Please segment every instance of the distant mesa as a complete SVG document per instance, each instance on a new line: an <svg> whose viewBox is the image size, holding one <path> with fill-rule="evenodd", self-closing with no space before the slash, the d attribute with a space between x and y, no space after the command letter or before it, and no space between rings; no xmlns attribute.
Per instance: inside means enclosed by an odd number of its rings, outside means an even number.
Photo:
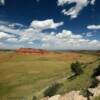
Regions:
<svg viewBox="0 0 100 100"><path fill-rule="evenodd" d="M17 53L28 54L43 54L47 53L47 51L42 49L29 48L20 48L16 50Z"/></svg>

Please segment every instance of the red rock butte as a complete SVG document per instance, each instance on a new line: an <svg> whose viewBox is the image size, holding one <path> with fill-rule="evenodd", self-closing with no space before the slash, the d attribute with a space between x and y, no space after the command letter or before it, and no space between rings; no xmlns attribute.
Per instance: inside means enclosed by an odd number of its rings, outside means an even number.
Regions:
<svg viewBox="0 0 100 100"><path fill-rule="evenodd" d="M47 53L47 51L42 49L29 48L20 48L16 50L17 53L28 54L43 54Z"/></svg>

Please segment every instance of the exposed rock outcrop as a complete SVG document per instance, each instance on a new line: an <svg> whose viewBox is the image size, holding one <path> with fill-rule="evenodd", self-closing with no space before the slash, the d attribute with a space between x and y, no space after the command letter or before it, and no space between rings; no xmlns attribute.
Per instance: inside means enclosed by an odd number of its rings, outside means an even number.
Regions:
<svg viewBox="0 0 100 100"><path fill-rule="evenodd" d="M94 98L95 97L100 96L100 84L95 88L91 88L88 90L92 93L93 93Z"/></svg>
<svg viewBox="0 0 100 100"><path fill-rule="evenodd" d="M96 78L100 83L100 76L97 76Z"/></svg>
<svg viewBox="0 0 100 100"><path fill-rule="evenodd" d="M25 53L30 54L36 54L34 53L39 54L43 54L48 52L45 50L32 48L21 48L15 51L18 53L27 54Z"/></svg>
<svg viewBox="0 0 100 100"><path fill-rule="evenodd" d="M87 98L82 96L81 94L80 96L80 91L73 91L69 92L70 93L63 95L65 96L60 96L62 97L58 100L87 100Z"/></svg>
<svg viewBox="0 0 100 100"><path fill-rule="evenodd" d="M81 94L80 96L80 91L72 91L62 96L60 95L56 95L49 98L40 99L43 100L87 100L87 98L82 96Z"/></svg>

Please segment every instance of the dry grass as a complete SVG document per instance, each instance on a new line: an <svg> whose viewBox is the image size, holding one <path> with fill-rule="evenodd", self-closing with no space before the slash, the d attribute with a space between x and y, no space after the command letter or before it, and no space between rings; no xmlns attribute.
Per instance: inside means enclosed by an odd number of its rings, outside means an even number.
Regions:
<svg viewBox="0 0 100 100"><path fill-rule="evenodd" d="M8 100L8 97L13 97L20 98L24 97L25 100L30 100L33 95L37 95L42 89L49 85L56 80L58 80L70 74L70 64L75 61L78 60L85 63L93 60L97 58L97 56L96 55L86 54L77 53L69 52L65 52L57 53L51 52L47 54L42 55L32 54L19 54L12 52L1 52L0 55L0 97L3 97L3 100ZM73 83L74 81L67 83L68 82L64 82L64 87L58 92L63 92L63 88L65 88L64 91L68 91L74 88L78 88L77 89L83 86L84 85L80 85L77 87L76 85L80 83L78 80L80 79L85 83L86 80L88 80L88 78L86 78L88 72L84 75L86 76L80 76L79 79L77 80L75 82L76 84ZM81 79L81 78L82 77L86 79L84 80ZM72 84L73 86L73 88L69 85Z"/></svg>

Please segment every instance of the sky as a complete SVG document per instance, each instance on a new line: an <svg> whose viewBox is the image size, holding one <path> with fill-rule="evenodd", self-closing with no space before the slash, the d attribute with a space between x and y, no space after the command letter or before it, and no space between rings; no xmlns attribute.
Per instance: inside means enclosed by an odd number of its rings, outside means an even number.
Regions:
<svg viewBox="0 0 100 100"><path fill-rule="evenodd" d="M100 0L0 0L0 49L8 49L29 48L35 48L53 50L100 50Z"/></svg>

